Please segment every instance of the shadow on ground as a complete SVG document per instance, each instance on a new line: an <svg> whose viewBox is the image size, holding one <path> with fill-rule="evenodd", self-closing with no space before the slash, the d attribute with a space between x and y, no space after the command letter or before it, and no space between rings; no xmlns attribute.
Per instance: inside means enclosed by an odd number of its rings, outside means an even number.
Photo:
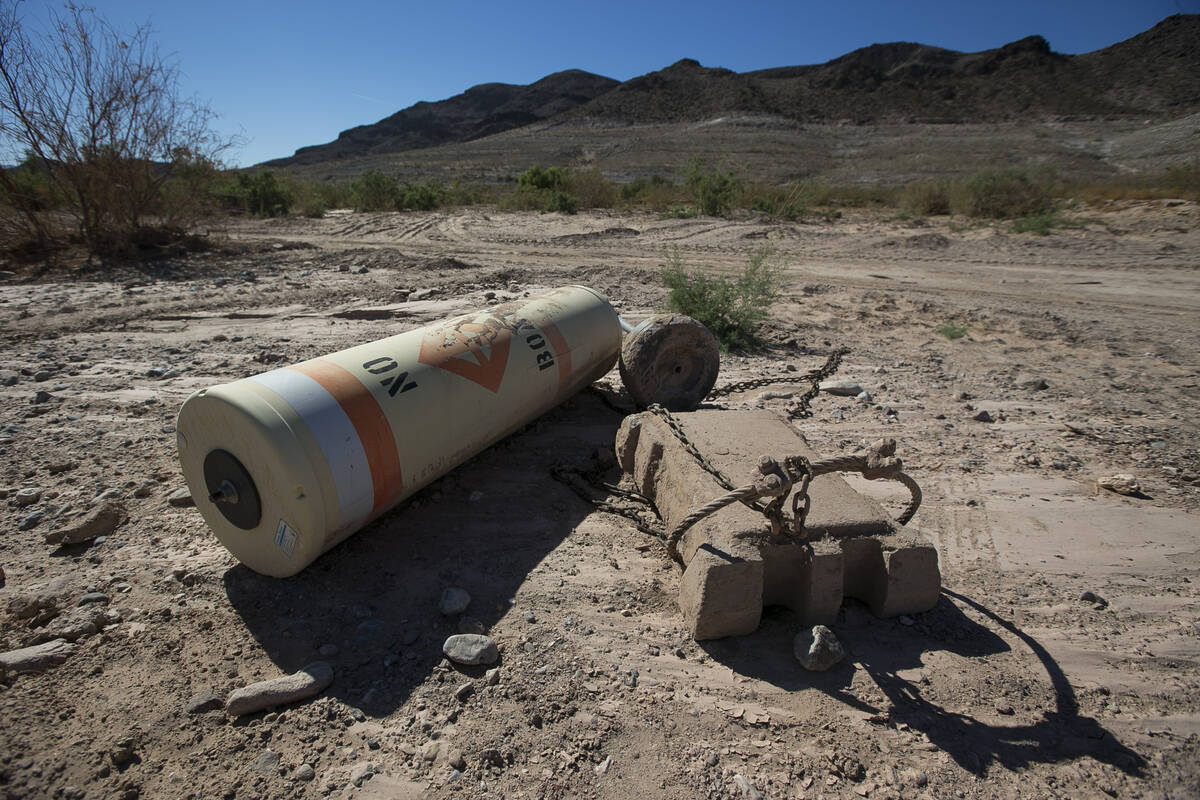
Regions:
<svg viewBox="0 0 1200 800"><path fill-rule="evenodd" d="M281 672L291 672L317 659L332 662L336 680L327 693L371 716L386 716L404 703L413 691L439 669L444 638L476 623L486 633L508 612L531 571L594 509L550 476L551 465L561 462L587 469L601 453L610 454L620 417L591 393L584 393L451 472L396 510L326 554L298 575L287 579L265 578L240 565L224 573L225 591L235 611ZM444 587L465 588L472 597L465 619L441 616L437 607ZM323 645L335 645L337 653L326 658L318 653ZM485 668L462 668L466 674L477 675Z"/></svg>
<svg viewBox="0 0 1200 800"><path fill-rule="evenodd" d="M1035 763L1056 763L1087 756L1133 775L1141 775L1146 761L1095 720L1080 714L1074 691L1059 665L1036 639L976 601L946 588L935 609L917 616L917 625L905 628L896 620L876 620L856 601L847 601L835 629L849 653L847 660L825 673L805 673L792 657L792 639L801 626L790 609L767 608L760 629L752 635L700 643L712 658L741 674L792 691L817 688L866 713L886 714L889 725L905 724L921 732L965 769L979 776L993 763L1016 771ZM922 654L939 649L964 657L981 658L1012 649L992 626L1014 636L1038 658L1050 681L1056 706L1031 725L993 725L967 714L950 711L922 695L921 686L899 676L900 672L923 668ZM846 691L854 677L855 661L868 672L890 702L890 708L876 708ZM989 625L983 625L966 616L960 604L987 618ZM992 698L980 698L975 702L991 704Z"/></svg>

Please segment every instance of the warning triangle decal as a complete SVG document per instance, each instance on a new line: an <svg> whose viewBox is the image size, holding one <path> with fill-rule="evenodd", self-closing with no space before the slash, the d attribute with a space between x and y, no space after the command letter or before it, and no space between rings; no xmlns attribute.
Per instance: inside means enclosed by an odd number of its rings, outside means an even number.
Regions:
<svg viewBox="0 0 1200 800"><path fill-rule="evenodd" d="M426 333L422 340L418 359L420 363L442 369L472 381L493 393L497 392L501 384L507 363L512 332L491 319L482 323L468 322L458 323L450 327L436 328Z"/></svg>

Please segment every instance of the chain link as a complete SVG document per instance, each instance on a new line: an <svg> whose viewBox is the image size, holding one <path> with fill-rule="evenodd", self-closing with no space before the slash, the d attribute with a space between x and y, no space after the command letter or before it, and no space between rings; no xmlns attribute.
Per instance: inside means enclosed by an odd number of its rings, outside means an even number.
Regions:
<svg viewBox="0 0 1200 800"><path fill-rule="evenodd" d="M772 385L787 384L811 383L810 388L797 400L795 406L788 411L789 419L805 418L811 416L810 404L820 391L820 383L832 376L840 367L842 359L849 350L840 348L830 354L822 367L803 374L778 376L749 379L728 384L717 388L710 392L705 399L714 399L739 392L747 391Z"/></svg>

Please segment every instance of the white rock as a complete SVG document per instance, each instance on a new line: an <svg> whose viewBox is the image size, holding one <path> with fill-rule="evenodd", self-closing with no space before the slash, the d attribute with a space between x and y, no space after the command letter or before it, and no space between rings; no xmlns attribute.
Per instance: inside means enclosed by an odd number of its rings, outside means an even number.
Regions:
<svg viewBox="0 0 1200 800"><path fill-rule="evenodd" d="M493 664L499 659L498 650L493 640L486 636L477 634L458 634L448 637L445 641L443 647L443 654L452 661L465 665Z"/></svg>
<svg viewBox="0 0 1200 800"><path fill-rule="evenodd" d="M314 662L293 674L255 683L235 690L229 696L226 703L227 712L236 716L252 713L269 707L283 705L316 695L331 684L334 676L332 667L326 662Z"/></svg>
<svg viewBox="0 0 1200 800"><path fill-rule="evenodd" d="M16 672L41 672L53 666L63 663L75 650L75 646L64 639L56 639L38 645L0 653L0 666L5 670Z"/></svg>
<svg viewBox="0 0 1200 800"><path fill-rule="evenodd" d="M809 631L802 631L794 638L793 651L796 658L805 669L811 671L825 671L842 660L845 654L842 646L829 628L823 625L816 625Z"/></svg>
<svg viewBox="0 0 1200 800"><path fill-rule="evenodd" d="M1141 487L1134 475L1121 473L1101 478L1097 480L1097 486L1119 494L1129 496L1136 495L1141 493Z"/></svg>
<svg viewBox="0 0 1200 800"><path fill-rule="evenodd" d="M468 592L463 589L455 587L448 587L443 592L439 604L439 611L446 616L452 616L460 614L466 611L470 604L471 598Z"/></svg>
<svg viewBox="0 0 1200 800"><path fill-rule="evenodd" d="M820 391L829 394L840 396L855 397L865 390L855 381L842 379L843 380L832 380L821 382L819 386Z"/></svg>

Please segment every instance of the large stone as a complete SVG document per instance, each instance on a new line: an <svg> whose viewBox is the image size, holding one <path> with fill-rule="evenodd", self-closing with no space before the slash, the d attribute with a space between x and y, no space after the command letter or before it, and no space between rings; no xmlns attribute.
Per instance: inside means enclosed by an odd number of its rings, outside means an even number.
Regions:
<svg viewBox="0 0 1200 800"><path fill-rule="evenodd" d="M57 639L32 646L0 653L0 669L15 672L42 672L65 661L74 651L76 646L63 639Z"/></svg>
<svg viewBox="0 0 1200 800"><path fill-rule="evenodd" d="M45 536L46 543L68 545L90 541L100 536L107 536L114 532L128 517L122 505L118 501L109 500L98 506L74 524L48 532Z"/></svg>
<svg viewBox="0 0 1200 800"><path fill-rule="evenodd" d="M226 700L226 711L235 716L253 713L271 707L284 705L316 695L333 683L334 674L332 667L326 662L315 662L292 674L259 682L234 690Z"/></svg>
<svg viewBox="0 0 1200 800"><path fill-rule="evenodd" d="M442 593L439 604L439 610L442 615L451 616L462 614L469 607L471 600L470 594L466 590L456 587L447 587Z"/></svg>
<svg viewBox="0 0 1200 800"><path fill-rule="evenodd" d="M498 660L499 656L498 650L493 640L486 636L477 634L457 634L449 637L444 641L443 652L445 656L456 663L467 665L493 664Z"/></svg>
<svg viewBox="0 0 1200 800"><path fill-rule="evenodd" d="M680 582L679 605L695 640L750 633L757 628L764 605L784 605L796 612L804 625L831 624L845 596L860 599L878 616L887 617L927 610L936 604L941 587L935 547L909 528L898 528L879 504L855 492L838 474L824 474L810 484L811 509L805 526L806 538L773 540L764 515L735 502L696 523L681 537L677 550L686 568ZM659 416L647 412L627 417L618 432L616 446L618 460L639 491L653 501L669 530L695 508L727 492L694 458ZM675 415L690 441L738 487L755 481L759 456L770 455L779 460L794 454L817 461L817 456L790 425L769 411L700 410Z"/></svg>
<svg viewBox="0 0 1200 800"><path fill-rule="evenodd" d="M793 654L804 669L811 671L825 671L841 661L845 655L843 647L830 629L823 625L817 625L808 630L801 631L793 639Z"/></svg>

